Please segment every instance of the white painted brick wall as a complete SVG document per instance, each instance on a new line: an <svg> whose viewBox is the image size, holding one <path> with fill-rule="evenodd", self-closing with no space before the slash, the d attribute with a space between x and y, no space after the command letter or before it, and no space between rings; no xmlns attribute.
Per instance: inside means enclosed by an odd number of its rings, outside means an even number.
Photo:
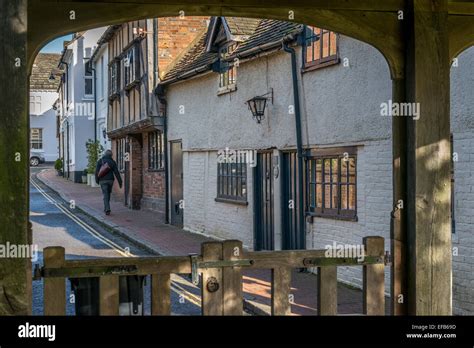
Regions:
<svg viewBox="0 0 474 348"><path fill-rule="evenodd" d="M392 180L391 157L391 140L386 140L366 142L363 146L358 147L357 158L357 222L345 221L322 218L316 218L312 224L307 223L307 247L314 249L324 249L326 245L332 245L333 241L342 244L353 244L358 245L363 243L362 238L368 236L380 236L385 238L385 249L390 251L390 213L392 209ZM362 287L362 267L338 267L338 279L357 287ZM386 267L385 278L386 292L389 293L390 285L390 268Z"/></svg>
<svg viewBox="0 0 474 348"><path fill-rule="evenodd" d="M454 195L455 211L455 232L453 235L453 251L457 251L453 256L453 313L460 315L474 314L474 206L474 132L471 132L453 133L454 144L453 150L458 156L458 160L454 164L455 172Z"/></svg>
<svg viewBox="0 0 474 348"><path fill-rule="evenodd" d="M184 219L184 229L192 232L199 233L222 239L238 239L242 241L244 246L249 249L253 248L253 202L251 201L252 183L251 167L247 167L247 188L249 204L247 206L229 203L218 202L214 201L217 196L217 151L192 151L183 153L184 199L185 204Z"/></svg>

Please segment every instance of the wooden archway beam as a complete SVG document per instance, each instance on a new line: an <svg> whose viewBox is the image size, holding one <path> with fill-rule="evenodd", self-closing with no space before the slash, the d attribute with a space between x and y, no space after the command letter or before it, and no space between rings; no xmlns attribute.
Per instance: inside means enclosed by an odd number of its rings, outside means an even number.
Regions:
<svg viewBox="0 0 474 348"><path fill-rule="evenodd" d="M309 6L306 0L263 0L257 2L253 0L239 0L238 4L232 0L205 0L196 4L196 0L179 0L175 1L165 0L99 0L92 2L38 0L30 2L28 9L28 61L30 66L40 49L49 41L58 36L106 25L110 25L138 19L158 17L178 16L182 10L187 15L233 16L263 18L298 22L322 27L368 43L377 48L388 61L392 77L400 77L403 73L403 42L401 38L401 27L404 22L397 19L397 12L403 8L404 0L313 0ZM75 19L70 18L73 10Z"/></svg>
<svg viewBox="0 0 474 348"><path fill-rule="evenodd" d="M461 52L473 45L474 45L474 10L472 15L450 15L448 20L449 30L449 52L451 60L458 56ZM473 5L474 8L474 2Z"/></svg>

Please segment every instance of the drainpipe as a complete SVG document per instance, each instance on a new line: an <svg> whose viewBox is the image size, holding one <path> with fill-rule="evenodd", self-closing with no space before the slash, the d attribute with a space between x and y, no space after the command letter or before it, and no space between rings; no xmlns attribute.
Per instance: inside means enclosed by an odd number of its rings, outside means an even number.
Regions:
<svg viewBox="0 0 474 348"><path fill-rule="evenodd" d="M303 172L304 174L303 159L302 138L301 119L299 90L297 74L297 62L295 49L288 46L288 43L284 42L282 46L284 51L291 54L291 60L293 92L294 97L295 117L297 151L298 181L298 189L299 197L298 195L299 211L299 232L298 240L299 244L297 247L301 249L305 249L306 240L305 239L305 228L304 195L304 191Z"/></svg>
<svg viewBox="0 0 474 348"><path fill-rule="evenodd" d="M164 147L163 151L164 155L165 179L165 211L166 215L165 219L165 223L168 224L170 223L169 218L170 207L169 206L169 173L168 162L169 164L168 157L168 151L167 128L167 106L166 101L163 97L164 104L163 109L164 122L163 141Z"/></svg>
<svg viewBox="0 0 474 348"><path fill-rule="evenodd" d="M66 108L68 108L69 102L68 96L69 88L68 84L69 76L69 64L66 62L61 60L60 63L60 64L64 64L66 66L65 75L65 90Z"/></svg>
<svg viewBox="0 0 474 348"><path fill-rule="evenodd" d="M157 62L158 58L158 22L157 18L153 18L153 58L154 56L153 63L153 74L154 72L153 79L153 86L155 87L157 83L158 77L158 66Z"/></svg>
<svg viewBox="0 0 474 348"><path fill-rule="evenodd" d="M96 74L96 70L97 69L93 68L92 60L90 63L90 68L93 73L93 80L94 100L94 141L97 142L97 91L96 86L97 88Z"/></svg>

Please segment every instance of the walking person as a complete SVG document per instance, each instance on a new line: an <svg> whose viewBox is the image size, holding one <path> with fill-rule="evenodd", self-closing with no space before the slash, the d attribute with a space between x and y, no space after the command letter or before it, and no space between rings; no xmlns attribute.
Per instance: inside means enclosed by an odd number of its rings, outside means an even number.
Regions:
<svg viewBox="0 0 474 348"><path fill-rule="evenodd" d="M104 211L106 215L110 215L111 210L110 207L110 199L113 186L114 182L114 176L116 177L120 188L122 188L122 179L118 170L117 163L113 160L112 155L113 155L111 150L107 150L102 158L98 160L96 167L95 176L96 183L100 185L102 191L104 204Z"/></svg>

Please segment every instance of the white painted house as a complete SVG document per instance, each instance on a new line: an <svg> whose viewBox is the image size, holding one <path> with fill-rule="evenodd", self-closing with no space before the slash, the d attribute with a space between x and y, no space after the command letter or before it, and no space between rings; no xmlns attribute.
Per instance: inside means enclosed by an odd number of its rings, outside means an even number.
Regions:
<svg viewBox="0 0 474 348"><path fill-rule="evenodd" d="M41 154L47 162L54 162L59 156L57 135L56 130L56 114L53 108L53 104L58 97L57 88L58 82L50 79L50 74L56 67L59 61L60 54L51 54L39 53L34 62L30 82L30 98L29 102L30 120L30 151Z"/></svg>
<svg viewBox="0 0 474 348"><path fill-rule="evenodd" d="M92 53L97 46L97 42L106 28L98 28L79 33L76 33L71 41L65 43L59 66L64 71L59 89L60 93L59 111L60 117L60 152L64 162L64 174L66 178L75 182L81 182L83 173L87 166L86 142L90 139L94 139L95 133L95 126L94 77L94 73L89 62L92 57Z"/></svg>
<svg viewBox="0 0 474 348"><path fill-rule="evenodd" d="M109 57L108 52L107 37L103 37L106 33L105 31L98 41L97 45L92 54L91 60L93 65L94 81L95 86L94 90L95 110L96 115L95 122L96 133L95 134L96 139L99 140L104 149L104 150L111 149L111 142L107 135L107 119L109 102L108 97L108 67Z"/></svg>
<svg viewBox="0 0 474 348"><path fill-rule="evenodd" d="M381 106L392 98L392 89L388 66L383 57L375 48L345 36L289 23L275 21L216 17L212 19L208 32L189 48L187 52L161 80L156 91L167 101L167 133L171 192L183 192L182 197L170 196L170 220L176 214L184 214L183 229L225 239L240 239L249 249L323 249L334 242L353 245L362 243L362 237L376 235L386 238L386 250L390 250L390 219L392 208L391 117L381 116ZM452 130L457 161L454 165L454 200L453 259L453 306L455 314L474 314L474 164L474 48L460 55L452 70L451 105ZM298 102L300 107L301 149L305 174L303 178L303 206L300 205L297 175L297 134ZM339 267L338 280L357 286L362 284L361 268ZM266 98L264 118L258 123L246 102L259 95ZM288 45L287 51L295 50L297 85L300 99L295 104L290 53L283 50L283 42ZM247 151L247 161L221 160L226 151L235 159L233 151ZM388 292L390 279L387 266L386 283ZM248 160L256 153L256 166ZM221 73L226 64L230 64L230 70Z"/></svg>

